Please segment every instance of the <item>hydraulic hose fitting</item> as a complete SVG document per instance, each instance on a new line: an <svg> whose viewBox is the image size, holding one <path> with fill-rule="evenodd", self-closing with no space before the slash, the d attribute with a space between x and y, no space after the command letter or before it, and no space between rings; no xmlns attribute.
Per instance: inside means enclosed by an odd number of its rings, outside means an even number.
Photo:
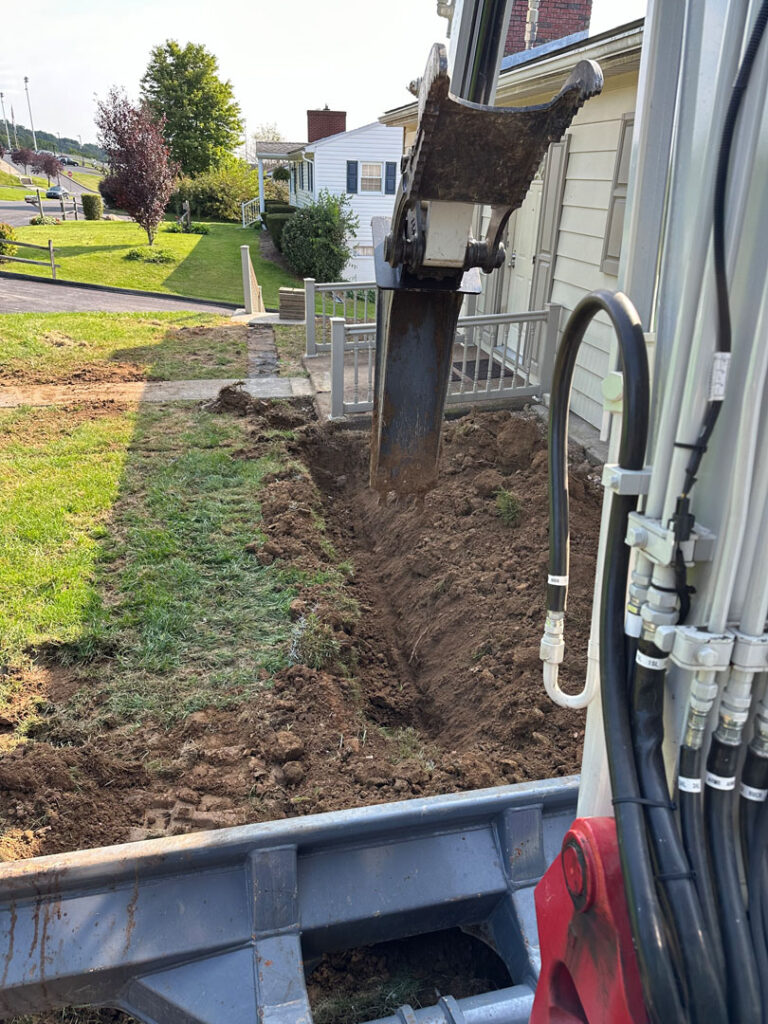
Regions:
<svg viewBox="0 0 768 1024"><path fill-rule="evenodd" d="M715 672L704 670L694 674L691 683L683 741L683 746L695 750L701 750L703 746L707 727L707 723L718 694L718 688Z"/></svg>
<svg viewBox="0 0 768 1024"><path fill-rule="evenodd" d="M631 573L631 580L628 590L628 601L625 616L625 633L629 636L637 638L641 637L643 624L641 615L642 609L647 602L651 578L650 574L635 570Z"/></svg>
<svg viewBox="0 0 768 1024"><path fill-rule="evenodd" d="M763 699L758 705L754 721L754 733L750 744L750 748L756 756L768 759L768 707Z"/></svg>
<svg viewBox="0 0 768 1024"><path fill-rule="evenodd" d="M545 621L545 628L540 647L540 659L548 664L557 665L562 663L564 655L564 613L560 611L548 611Z"/></svg>
<svg viewBox="0 0 768 1024"><path fill-rule="evenodd" d="M572 709L581 709L586 707L594 696L595 685L588 680L580 694L567 694L558 685L559 668L564 656L564 612L548 610L545 622L545 628L540 647L540 657L543 663L543 679L546 692L552 701L559 706Z"/></svg>

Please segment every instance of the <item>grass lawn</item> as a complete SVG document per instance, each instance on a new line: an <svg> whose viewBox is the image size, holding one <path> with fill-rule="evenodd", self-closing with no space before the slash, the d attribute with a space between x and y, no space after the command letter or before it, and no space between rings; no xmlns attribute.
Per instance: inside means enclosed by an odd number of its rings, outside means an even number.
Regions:
<svg viewBox="0 0 768 1024"><path fill-rule="evenodd" d="M264 685L264 677L286 664L290 603L296 592L282 569L263 565L244 549L258 532L260 487L263 476L280 468L276 457L247 458L241 453L249 435L246 421L202 412L195 403L123 410L109 406L60 409L19 409L0 413L0 666L18 667L38 648L80 669L90 691L97 687L109 712L134 721L149 715L166 724L202 707L234 705ZM12 688L13 672L5 676L4 690ZM14 696L0 688L0 699Z"/></svg>
<svg viewBox="0 0 768 1024"><path fill-rule="evenodd" d="M231 224L211 223L209 235L179 234L168 233L161 227L154 245L172 254L174 261L164 265L125 260L126 253L132 248L146 246L146 235L136 223L122 221L68 221L57 226L22 227L17 229L18 239L43 245L52 237L57 251L57 262L61 267L59 279L111 285L224 301L239 304L243 302L239 246L249 243L255 272L262 289L265 305L277 308L279 287L297 287L301 283L286 271L261 257L256 233ZM39 276L49 276L50 269L13 264Z"/></svg>
<svg viewBox="0 0 768 1024"><path fill-rule="evenodd" d="M100 173L95 174L74 170L72 173L72 179L86 188L93 191L98 191L98 183L103 179L104 175ZM66 176L69 179L69 174L67 171ZM62 174L62 181L64 177Z"/></svg>
<svg viewBox="0 0 768 1024"><path fill-rule="evenodd" d="M23 188L29 190L30 186L26 185L21 185L20 180L18 175L0 171L0 186L6 186ZM47 178L38 176L30 176L34 186L47 187Z"/></svg>
<svg viewBox="0 0 768 1024"><path fill-rule="evenodd" d="M64 383L71 380L174 380L240 377L245 375L247 366L246 326L233 324L226 318L211 314L175 313L116 313L10 314L0 317L0 384Z"/></svg>

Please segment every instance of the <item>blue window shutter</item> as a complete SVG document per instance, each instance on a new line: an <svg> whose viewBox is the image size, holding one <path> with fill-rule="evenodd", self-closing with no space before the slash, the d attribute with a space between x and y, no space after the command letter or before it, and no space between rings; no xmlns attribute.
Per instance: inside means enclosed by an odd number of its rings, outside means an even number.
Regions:
<svg viewBox="0 0 768 1024"><path fill-rule="evenodd" d="M386 162L385 169L385 194L395 194L396 190L397 164L394 162Z"/></svg>
<svg viewBox="0 0 768 1024"><path fill-rule="evenodd" d="M347 161L347 193L353 194L358 192L358 161Z"/></svg>

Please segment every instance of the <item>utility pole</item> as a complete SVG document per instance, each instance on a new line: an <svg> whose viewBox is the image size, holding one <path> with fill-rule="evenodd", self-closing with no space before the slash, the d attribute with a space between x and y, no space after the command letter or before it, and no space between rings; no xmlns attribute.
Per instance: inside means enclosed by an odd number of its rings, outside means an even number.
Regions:
<svg viewBox="0 0 768 1024"><path fill-rule="evenodd" d="M25 89L27 97L28 106L30 121L30 126L33 138L33 147L36 152L37 150L37 145L30 100L29 94L28 83L29 79L26 75L24 78Z"/></svg>
<svg viewBox="0 0 768 1024"><path fill-rule="evenodd" d="M11 145L9 128L4 106L4 96L3 92L0 92L0 107L2 110L2 114L5 128L5 132L7 144L8 149L11 150Z"/></svg>

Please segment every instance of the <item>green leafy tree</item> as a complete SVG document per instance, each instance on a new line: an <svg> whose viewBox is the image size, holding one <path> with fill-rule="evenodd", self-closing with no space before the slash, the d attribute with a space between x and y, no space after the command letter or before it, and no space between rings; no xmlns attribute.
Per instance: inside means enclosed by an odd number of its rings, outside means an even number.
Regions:
<svg viewBox="0 0 768 1024"><path fill-rule="evenodd" d="M351 241L359 222L357 216L352 212L349 198L346 194L336 195L325 189L320 192L317 201L298 210L283 227L281 240L282 251L291 269L300 277L313 277L320 282L338 280L352 254Z"/></svg>
<svg viewBox="0 0 768 1024"><path fill-rule="evenodd" d="M142 97L156 116L164 118L164 134L168 142L172 158L179 163L185 174L197 174L217 166L242 140L243 125L240 109L234 98L232 84L218 78L218 60L203 45L188 43L183 47L172 39L152 49L149 65L141 81Z"/></svg>

